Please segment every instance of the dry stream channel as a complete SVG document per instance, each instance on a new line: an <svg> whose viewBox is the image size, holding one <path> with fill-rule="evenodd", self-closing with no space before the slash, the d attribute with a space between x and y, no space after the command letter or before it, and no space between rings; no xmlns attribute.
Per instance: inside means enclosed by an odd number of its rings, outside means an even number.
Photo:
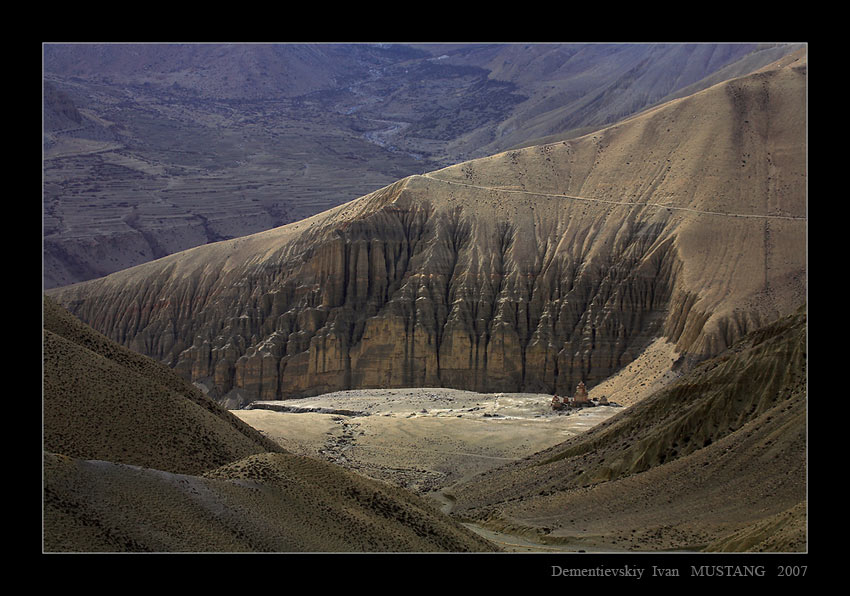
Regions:
<svg viewBox="0 0 850 596"><path fill-rule="evenodd" d="M551 409L552 395L508 393L485 394L441 388L341 391L309 398L253 403L251 409L233 410L234 414L294 453L322 458L364 475L402 487L437 500L445 513L451 510L451 486L493 467L528 456L583 432L622 410L619 405L595 406L559 413ZM472 529L510 551L571 551L570 546L555 547L534 542L524 537L502 534L467 524Z"/></svg>

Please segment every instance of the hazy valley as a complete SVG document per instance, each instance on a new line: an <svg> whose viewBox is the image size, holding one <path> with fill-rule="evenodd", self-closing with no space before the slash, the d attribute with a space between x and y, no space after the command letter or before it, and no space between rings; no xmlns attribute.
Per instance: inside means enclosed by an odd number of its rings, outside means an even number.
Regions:
<svg viewBox="0 0 850 596"><path fill-rule="evenodd" d="M605 125L686 89L707 85L717 77L742 74L778 58L794 46L743 44L590 45L576 44L423 44L416 46L365 44L47 44L44 49L44 284L49 288L91 279L198 245L257 232L295 221L351 200L404 177L494 153L542 136Z"/></svg>
<svg viewBox="0 0 850 596"><path fill-rule="evenodd" d="M45 141L44 471L46 551L350 551L675 551L807 551L807 56L792 47L458 46L293 48L246 53L224 86L154 50L103 54L98 77L85 69L87 49L46 58ZM551 395L574 396L581 381L590 389L588 407L553 411ZM234 48L195 47L196 54L231 65Z"/></svg>

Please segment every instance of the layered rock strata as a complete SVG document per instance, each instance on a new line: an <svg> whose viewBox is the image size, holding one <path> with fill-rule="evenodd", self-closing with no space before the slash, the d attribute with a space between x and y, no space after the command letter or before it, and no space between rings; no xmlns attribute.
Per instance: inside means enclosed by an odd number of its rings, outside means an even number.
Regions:
<svg viewBox="0 0 850 596"><path fill-rule="evenodd" d="M582 379L590 388L632 360L656 337L666 336L684 355L699 359L714 355L747 332L798 307L805 300L805 56L754 75L722 84L585 137L500 154L404 180L301 222L243 238L203 246L97 280L51 292L72 312L116 341L165 362L230 405L351 388L421 386L444 386L480 391L542 391L569 394Z"/></svg>

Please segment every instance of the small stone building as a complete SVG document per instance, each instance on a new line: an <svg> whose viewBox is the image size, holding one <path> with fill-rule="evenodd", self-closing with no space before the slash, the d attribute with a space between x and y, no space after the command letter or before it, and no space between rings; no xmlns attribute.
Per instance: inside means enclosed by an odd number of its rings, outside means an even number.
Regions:
<svg viewBox="0 0 850 596"><path fill-rule="evenodd" d="M586 387L582 380L580 381L576 388L576 394L575 392L574 402L578 404L587 403L590 401Z"/></svg>
<svg viewBox="0 0 850 596"><path fill-rule="evenodd" d="M569 397L560 397L554 394L551 404L552 410L560 410L565 408L591 406L595 405L590 399L585 384L580 381L576 388L575 396Z"/></svg>

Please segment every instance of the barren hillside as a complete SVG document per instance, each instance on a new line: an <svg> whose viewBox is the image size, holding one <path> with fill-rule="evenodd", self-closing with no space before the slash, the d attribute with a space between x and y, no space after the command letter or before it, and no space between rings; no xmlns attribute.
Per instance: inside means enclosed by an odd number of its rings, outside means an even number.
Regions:
<svg viewBox="0 0 850 596"><path fill-rule="evenodd" d="M506 152L401 180L378 191L302 221L254 235L192 249L100 279L50 292L76 315L117 342L167 363L227 405L361 387L443 386L482 391L534 391L570 393L581 379L591 388L638 357L659 336L674 342L685 363L716 355L748 332L795 311L806 298L806 59L804 53L759 73L725 82L581 138Z"/></svg>
<svg viewBox="0 0 850 596"><path fill-rule="evenodd" d="M289 453L204 396L164 366L120 347L80 323L48 299L44 303L43 482L43 549L47 552L328 552L491 551L495 548L411 493L358 476L332 464Z"/></svg>
<svg viewBox="0 0 850 596"><path fill-rule="evenodd" d="M493 528L526 534L548 543L584 545L615 550L807 551L807 361L806 314L801 310L745 337L720 356L707 361L661 391L577 437L518 462L510 463L451 488L455 515Z"/></svg>
<svg viewBox="0 0 850 596"><path fill-rule="evenodd" d="M597 128L644 108L686 85L696 91L701 81L722 69L726 77L751 71L792 50L792 45L720 44L436 44L183 44L156 43L78 44L44 44L43 144L44 282L46 289L94 278L195 246L258 232L307 217L353 199L400 178L493 153L537 137L589 126Z"/></svg>

